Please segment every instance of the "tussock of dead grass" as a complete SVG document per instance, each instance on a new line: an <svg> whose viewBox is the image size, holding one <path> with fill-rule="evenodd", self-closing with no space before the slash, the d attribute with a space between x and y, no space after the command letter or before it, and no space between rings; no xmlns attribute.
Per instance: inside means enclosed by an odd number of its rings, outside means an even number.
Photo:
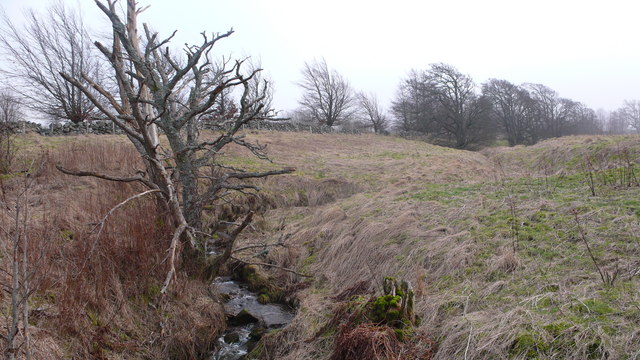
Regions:
<svg viewBox="0 0 640 360"><path fill-rule="evenodd" d="M493 272L502 272L507 273L515 271L520 265L520 261L517 254L512 247L503 247L500 252L493 260L490 269Z"/></svg>
<svg viewBox="0 0 640 360"><path fill-rule="evenodd" d="M392 328L385 326L378 326L370 324L362 324L352 328L346 328L342 329L336 338L336 344L331 360L379 360L397 358L400 346L400 344Z"/></svg>

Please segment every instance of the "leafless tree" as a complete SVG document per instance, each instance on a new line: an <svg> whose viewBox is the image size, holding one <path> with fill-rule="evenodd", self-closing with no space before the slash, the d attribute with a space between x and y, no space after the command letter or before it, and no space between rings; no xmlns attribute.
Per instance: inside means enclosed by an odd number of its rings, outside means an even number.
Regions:
<svg viewBox="0 0 640 360"><path fill-rule="evenodd" d="M8 90L0 91L0 175L9 173L11 169L11 165L15 155L15 145L14 136L17 129L17 122L22 119L21 105L19 99L16 97ZM2 181L0 178L0 184Z"/></svg>
<svg viewBox="0 0 640 360"><path fill-rule="evenodd" d="M529 92L531 97L535 102L535 108L536 116L539 122L536 125L537 127L535 131L538 139L554 137L558 137L569 134L569 124L568 119L577 103L571 100L560 97L557 92L546 86L541 84L533 84L529 83L524 85Z"/></svg>
<svg viewBox="0 0 640 360"><path fill-rule="evenodd" d="M434 118L437 106L434 99L428 94L428 81L426 72L413 70L409 72L407 78L401 82L397 92L396 97L392 103L391 112L396 121L396 128L402 132L409 132L413 131L431 134L437 133L439 128L435 123Z"/></svg>
<svg viewBox="0 0 640 360"><path fill-rule="evenodd" d="M608 133L609 131L608 125L610 120L611 114L611 112L606 110L602 108L600 108L595 112L599 126L602 130L602 133Z"/></svg>
<svg viewBox="0 0 640 360"><path fill-rule="evenodd" d="M90 74L95 77L98 73L99 66L93 55L93 49L80 14L65 7L62 2L57 2L49 8L43 16L33 10L29 11L24 27L17 27L4 13L0 30L0 46L6 56L8 67L3 71L13 85L13 90L26 99L25 105L55 121L68 120L77 123L97 116L95 105L77 88L64 81L60 75L60 70L81 80L81 74Z"/></svg>
<svg viewBox="0 0 640 360"><path fill-rule="evenodd" d="M582 103L575 102L570 109L568 120L571 134L603 134L603 129L602 124L596 112Z"/></svg>
<svg viewBox="0 0 640 360"><path fill-rule="evenodd" d="M313 117L313 114L305 108L299 107L291 111L286 114L286 118L290 118L290 121L294 123L309 125L313 124L316 122Z"/></svg>
<svg viewBox="0 0 640 360"><path fill-rule="evenodd" d="M356 93L357 102L361 113L365 120L373 129L375 133L381 133L386 131L387 122L387 118L382 107L379 102L375 94L371 93L368 94L363 92Z"/></svg>
<svg viewBox="0 0 640 360"><path fill-rule="evenodd" d="M491 79L482 85L482 90L483 94L492 104L492 113L498 121L508 141L510 146L521 144L529 144L533 143L531 134L533 121L532 110L533 101L526 90L505 80Z"/></svg>
<svg viewBox="0 0 640 360"><path fill-rule="evenodd" d="M346 120L355 112L353 91L347 80L335 70L330 70L326 62L323 58L321 61L315 61L311 63L305 62L302 72L303 79L297 84L303 89L302 97L298 103L313 116L314 120L324 125L331 126L337 125Z"/></svg>
<svg viewBox="0 0 640 360"><path fill-rule="evenodd" d="M247 72L254 74L249 83L250 89L247 101L251 104L262 104L262 108L259 112L257 117L261 119L271 119L275 118L276 114L273 107L274 83L270 78L263 73L261 61L257 60L248 59ZM256 101L261 98L263 99L260 101Z"/></svg>
<svg viewBox="0 0 640 360"><path fill-rule="evenodd" d="M186 246L184 254L195 252L202 255L203 247L195 235L202 230L201 213L204 205L220 201L228 201L232 192L258 190L257 186L246 181L251 179L292 172L290 168L261 172L250 172L219 163L218 156L224 147L232 143L246 147L258 158L267 159L262 146L245 141L238 132L244 124L262 116L264 95L250 98L250 83L258 70L243 75L243 62L224 63L223 69L216 66L211 54L215 44L231 35L232 31L210 35L202 33L202 43L185 48L186 58L181 58L173 55L167 45L173 36L163 39L143 25L143 42L139 40L137 19L141 11L135 0L127 0L126 21L119 16L114 0L96 0L96 4L109 19L113 28L113 43L111 47L95 41L96 47L105 57L118 84L120 94L113 94L92 79L89 73L78 76L62 71L63 78L88 97L101 113L127 134L147 164L147 171L139 171L127 178L92 172L75 171L58 167L63 172L80 176L92 176L115 181L139 182L151 190L158 189L159 198L170 216L175 229L168 248L169 271L161 292L165 294L176 273L175 260L182 245ZM239 88L240 97L238 113L231 119L225 121L230 125L210 139L201 139L198 124L199 118L213 111L219 96L226 88ZM251 219L250 213L235 230L220 236L231 244ZM170 147L165 148L158 141L156 126L164 132ZM219 76L207 76L216 71ZM171 176L174 170L178 176Z"/></svg>
<svg viewBox="0 0 640 360"><path fill-rule="evenodd" d="M620 115L624 117L624 122L634 129L638 133L640 134L640 101L636 100L625 100L621 109L620 110Z"/></svg>
<svg viewBox="0 0 640 360"><path fill-rule="evenodd" d="M439 105L437 109L438 113L433 117L440 127L444 135L451 138L453 146L457 148L466 148L475 143L483 141L492 135L492 131L489 114L490 104L486 99L478 96L475 91L475 85L471 77L463 74L449 64L438 63L432 65L426 74L427 82L427 90L429 94Z"/></svg>
<svg viewBox="0 0 640 360"><path fill-rule="evenodd" d="M626 118L620 109L614 111L609 115L607 124L606 129L609 134L623 134L627 133L628 126Z"/></svg>

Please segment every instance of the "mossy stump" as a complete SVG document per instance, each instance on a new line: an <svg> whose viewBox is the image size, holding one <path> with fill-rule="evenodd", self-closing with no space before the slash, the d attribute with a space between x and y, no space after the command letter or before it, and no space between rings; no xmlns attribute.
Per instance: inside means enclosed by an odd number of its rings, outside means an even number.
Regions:
<svg viewBox="0 0 640 360"><path fill-rule="evenodd" d="M408 323L407 325L415 325L416 319L414 311L414 292L409 282L404 280L399 283L394 277L385 277L383 285L384 295L376 299L374 303L374 316L378 316L379 320L391 325L395 322Z"/></svg>

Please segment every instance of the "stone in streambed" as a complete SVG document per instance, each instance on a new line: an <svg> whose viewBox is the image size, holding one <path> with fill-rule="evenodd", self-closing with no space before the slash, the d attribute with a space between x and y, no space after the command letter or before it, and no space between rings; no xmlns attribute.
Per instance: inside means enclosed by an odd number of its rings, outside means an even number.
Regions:
<svg viewBox="0 0 640 360"><path fill-rule="evenodd" d="M242 309L238 314L234 316L229 319L229 325L234 326L239 326L246 325L251 323L255 323L259 321L259 319L257 318L245 309Z"/></svg>

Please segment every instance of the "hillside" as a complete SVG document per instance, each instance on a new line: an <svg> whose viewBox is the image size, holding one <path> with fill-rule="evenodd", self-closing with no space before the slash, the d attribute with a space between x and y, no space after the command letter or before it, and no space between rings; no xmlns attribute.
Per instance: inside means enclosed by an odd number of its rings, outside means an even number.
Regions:
<svg viewBox="0 0 640 360"><path fill-rule="evenodd" d="M640 189L635 165L639 156L638 137L573 137L550 140L531 147L495 148L479 152L460 151L393 137L362 135L250 132L247 137L265 145L274 165L247 157L241 148L229 148L223 161L256 169L290 165L298 170L293 174L260 181L260 196L243 199L221 210L230 212L263 209L238 246L283 240L288 247L271 250L262 261L312 275L309 279L273 268L262 270L285 288L298 307L294 321L284 329L267 334L252 355L264 359L340 358L336 346L360 346L368 340L382 357L450 359L610 359L633 358L640 352L637 323L640 316L638 299ZM127 172L139 165L135 154L120 136L86 136L47 138L32 136L19 139L25 157L34 157L40 148L47 151L29 206L37 216L32 227L47 234L47 276L42 277L35 307L42 308L42 316L35 322L32 336L50 347L40 353L119 358L149 358L168 349L178 356L200 355L224 325L219 304L207 294L206 284L183 278L182 295L175 304L155 304L161 271L155 266L163 256L163 225L139 215L150 213L151 202L140 201L118 213L98 242L88 228L118 202L136 192L130 185L67 177L55 171L52 164ZM382 295L382 281L386 276L410 281L415 292L415 311L422 321L396 344L375 328L359 328L350 315L372 297ZM85 265L87 251L101 254ZM211 209L210 216L220 217L221 209ZM157 322L158 309L168 316ZM71 275L79 271L89 275L79 278ZM66 321L63 330L55 327L61 320ZM375 358L373 354L361 354L362 358Z"/></svg>
<svg viewBox="0 0 640 360"><path fill-rule="evenodd" d="M272 336L276 358L293 359L310 356L327 359L333 350L333 338L339 331L337 324L330 324L331 314L337 312L352 295L381 295L381 279L388 276L409 280L415 288L417 313L424 318L417 333L436 342L434 359L472 358L481 359L514 358L624 358L640 351L636 322L640 313L638 305L638 218L640 211L638 180L633 168L638 156L638 137L574 137L550 140L529 148L498 148L479 153L458 151L390 137L287 134L257 134L252 136L267 144L275 162L299 167L297 176L275 179L266 188L287 191L286 184L296 178L317 183L351 183L356 191L322 205L275 209L265 214L268 238L288 237L293 248L272 255L272 260L314 274L314 281L300 294L301 304L298 317L288 328ZM592 175L596 196L592 196L586 171ZM404 346L414 352L417 342ZM594 260L589 256L587 244L593 252ZM597 267L609 283L604 284ZM283 229L273 229L284 221ZM589 157L591 165L582 165Z"/></svg>

